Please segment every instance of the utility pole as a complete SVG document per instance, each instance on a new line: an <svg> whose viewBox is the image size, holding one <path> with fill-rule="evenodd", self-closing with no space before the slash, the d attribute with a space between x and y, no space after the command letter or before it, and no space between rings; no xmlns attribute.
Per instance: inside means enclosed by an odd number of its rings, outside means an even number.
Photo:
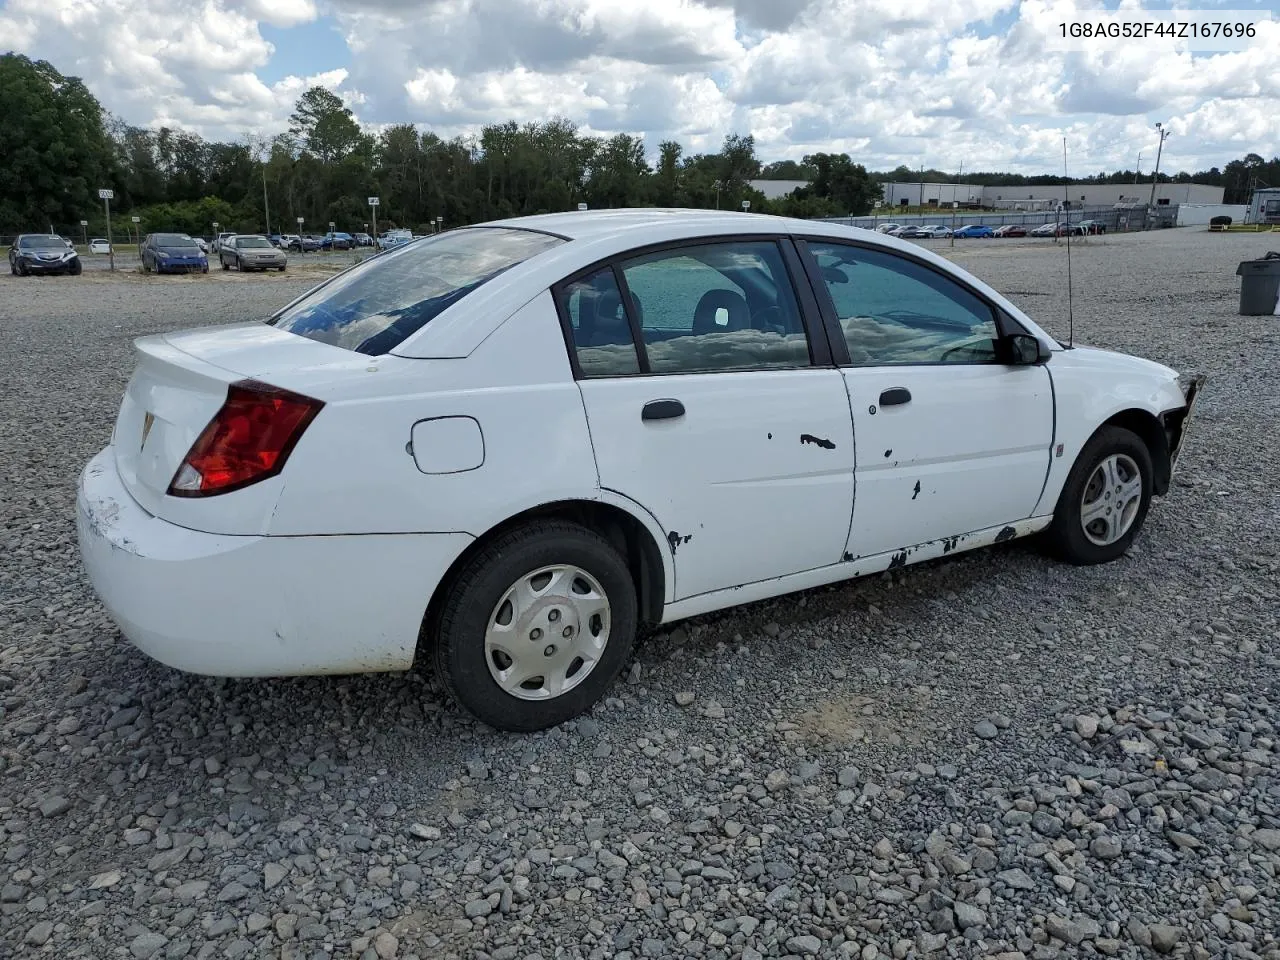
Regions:
<svg viewBox="0 0 1280 960"><path fill-rule="evenodd" d="M265 162L262 167L263 192L264 206L264 216L266 223L266 234L270 237L270 225L268 199L267 193L266 168Z"/></svg>
<svg viewBox="0 0 1280 960"><path fill-rule="evenodd" d="M953 199L952 234L949 243L951 247L954 247L954 232L956 225L956 212L959 204L956 200L954 190L953 192ZM963 162L961 162L958 180L962 181L963 177ZM956 189L960 188L958 182Z"/></svg>
<svg viewBox="0 0 1280 960"><path fill-rule="evenodd" d="M1142 153L1143 152L1139 151L1137 161L1137 165L1135 169L1133 182L1134 186L1138 183Z"/></svg>
<svg viewBox="0 0 1280 960"><path fill-rule="evenodd" d="M114 272L115 268L114 257L114 247L112 242L111 223L110 218L109 203L114 195L113 190L103 188L98 190L98 194L104 203L104 209L106 221L106 228L109 251L110 263L110 270Z"/></svg>
<svg viewBox="0 0 1280 960"><path fill-rule="evenodd" d="M1150 196L1149 207L1154 209L1155 203L1155 196L1158 180L1158 176L1163 143L1169 134L1169 131L1164 129L1162 123L1158 122L1155 125L1159 135L1159 143L1157 157Z"/></svg>
<svg viewBox="0 0 1280 960"><path fill-rule="evenodd" d="M919 201L919 212L922 212L923 208L923 175L924 165L922 160L920 167L920 188L919 192L920 196Z"/></svg>

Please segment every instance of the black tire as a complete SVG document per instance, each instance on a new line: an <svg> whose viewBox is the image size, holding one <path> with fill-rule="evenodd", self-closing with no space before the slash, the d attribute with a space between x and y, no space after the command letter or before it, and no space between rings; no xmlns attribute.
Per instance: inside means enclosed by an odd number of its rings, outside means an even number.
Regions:
<svg viewBox="0 0 1280 960"><path fill-rule="evenodd" d="M1113 561L1125 553L1143 526L1152 496L1154 471L1150 453L1142 439L1129 430L1115 426L1103 426L1085 445L1069 474L1055 510L1054 520L1046 532L1045 541L1051 552L1061 560L1076 565L1091 565ZM1086 534L1081 518L1082 504L1086 488L1097 467L1106 459L1117 454L1125 456L1136 465L1142 481L1142 490L1136 513L1128 529L1119 539L1105 545L1096 544Z"/></svg>
<svg viewBox="0 0 1280 960"><path fill-rule="evenodd" d="M245 269L243 263L238 256L235 259L236 271L241 273L245 272Z"/></svg>
<svg viewBox="0 0 1280 960"><path fill-rule="evenodd" d="M634 583L625 561L605 538L572 522L552 520L531 523L503 533L474 554L452 577L436 615L426 624L435 670L449 694L473 715L496 729L513 732L531 732L552 727L584 713L606 693L632 651L637 625L637 601ZM522 576L554 564L573 564L596 579L610 604L609 638L600 659L586 677L559 697L543 700L523 700L504 691L493 678L486 661L485 635L489 619L507 591Z"/></svg>
<svg viewBox="0 0 1280 960"><path fill-rule="evenodd" d="M280 273L281 271L282 273L286 271L286 265L282 265L278 268Z"/></svg>
<svg viewBox="0 0 1280 960"><path fill-rule="evenodd" d="M24 277L28 275L28 271L25 265L19 260L17 264L17 276Z"/></svg>
<svg viewBox="0 0 1280 960"><path fill-rule="evenodd" d="M78 276L82 274L82 265L78 258L74 260L69 268L70 275L74 276Z"/></svg>
<svg viewBox="0 0 1280 960"><path fill-rule="evenodd" d="M227 271L229 270L229 267L225 260L220 257L220 262L222 270Z"/></svg>

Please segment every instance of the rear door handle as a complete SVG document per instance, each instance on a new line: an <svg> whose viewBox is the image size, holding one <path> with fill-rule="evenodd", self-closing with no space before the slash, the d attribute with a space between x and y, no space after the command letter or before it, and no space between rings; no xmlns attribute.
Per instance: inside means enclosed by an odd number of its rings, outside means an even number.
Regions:
<svg viewBox="0 0 1280 960"><path fill-rule="evenodd" d="M642 413L642 421L673 419L684 416L685 408L679 400L673 399L659 399L650 401L643 406Z"/></svg>
<svg viewBox="0 0 1280 960"><path fill-rule="evenodd" d="M880 407L904 404L911 401L911 393L907 388L901 387L885 389L880 395L879 399Z"/></svg>

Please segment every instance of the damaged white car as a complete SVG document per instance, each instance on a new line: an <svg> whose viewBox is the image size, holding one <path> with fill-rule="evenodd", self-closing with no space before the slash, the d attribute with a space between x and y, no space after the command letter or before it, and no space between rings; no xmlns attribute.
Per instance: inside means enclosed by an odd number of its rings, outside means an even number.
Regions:
<svg viewBox="0 0 1280 960"><path fill-rule="evenodd" d="M498 729L538 730L582 713L604 694L629 656L639 628L1037 533L1065 561L1090 564L1119 558L1141 529L1152 497L1166 493L1201 382L1147 360L1059 344L997 291L928 250L880 233L816 222L703 211L625 210L556 214L489 223L416 240L339 274L262 321L143 338L110 444L84 468L78 496L78 535L90 580L126 637L160 662L203 674L255 676L402 670L428 658L460 704Z"/></svg>

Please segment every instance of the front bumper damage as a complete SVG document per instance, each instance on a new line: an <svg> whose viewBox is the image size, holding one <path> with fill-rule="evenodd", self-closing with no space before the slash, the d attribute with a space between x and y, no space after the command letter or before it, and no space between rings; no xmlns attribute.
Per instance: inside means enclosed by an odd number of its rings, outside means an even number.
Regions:
<svg viewBox="0 0 1280 960"><path fill-rule="evenodd" d="M1168 442L1170 471L1171 478L1181 452L1185 446L1185 441L1196 406L1207 377L1201 374L1179 376L1179 384L1183 392L1185 403L1183 407L1166 412L1161 418Z"/></svg>

